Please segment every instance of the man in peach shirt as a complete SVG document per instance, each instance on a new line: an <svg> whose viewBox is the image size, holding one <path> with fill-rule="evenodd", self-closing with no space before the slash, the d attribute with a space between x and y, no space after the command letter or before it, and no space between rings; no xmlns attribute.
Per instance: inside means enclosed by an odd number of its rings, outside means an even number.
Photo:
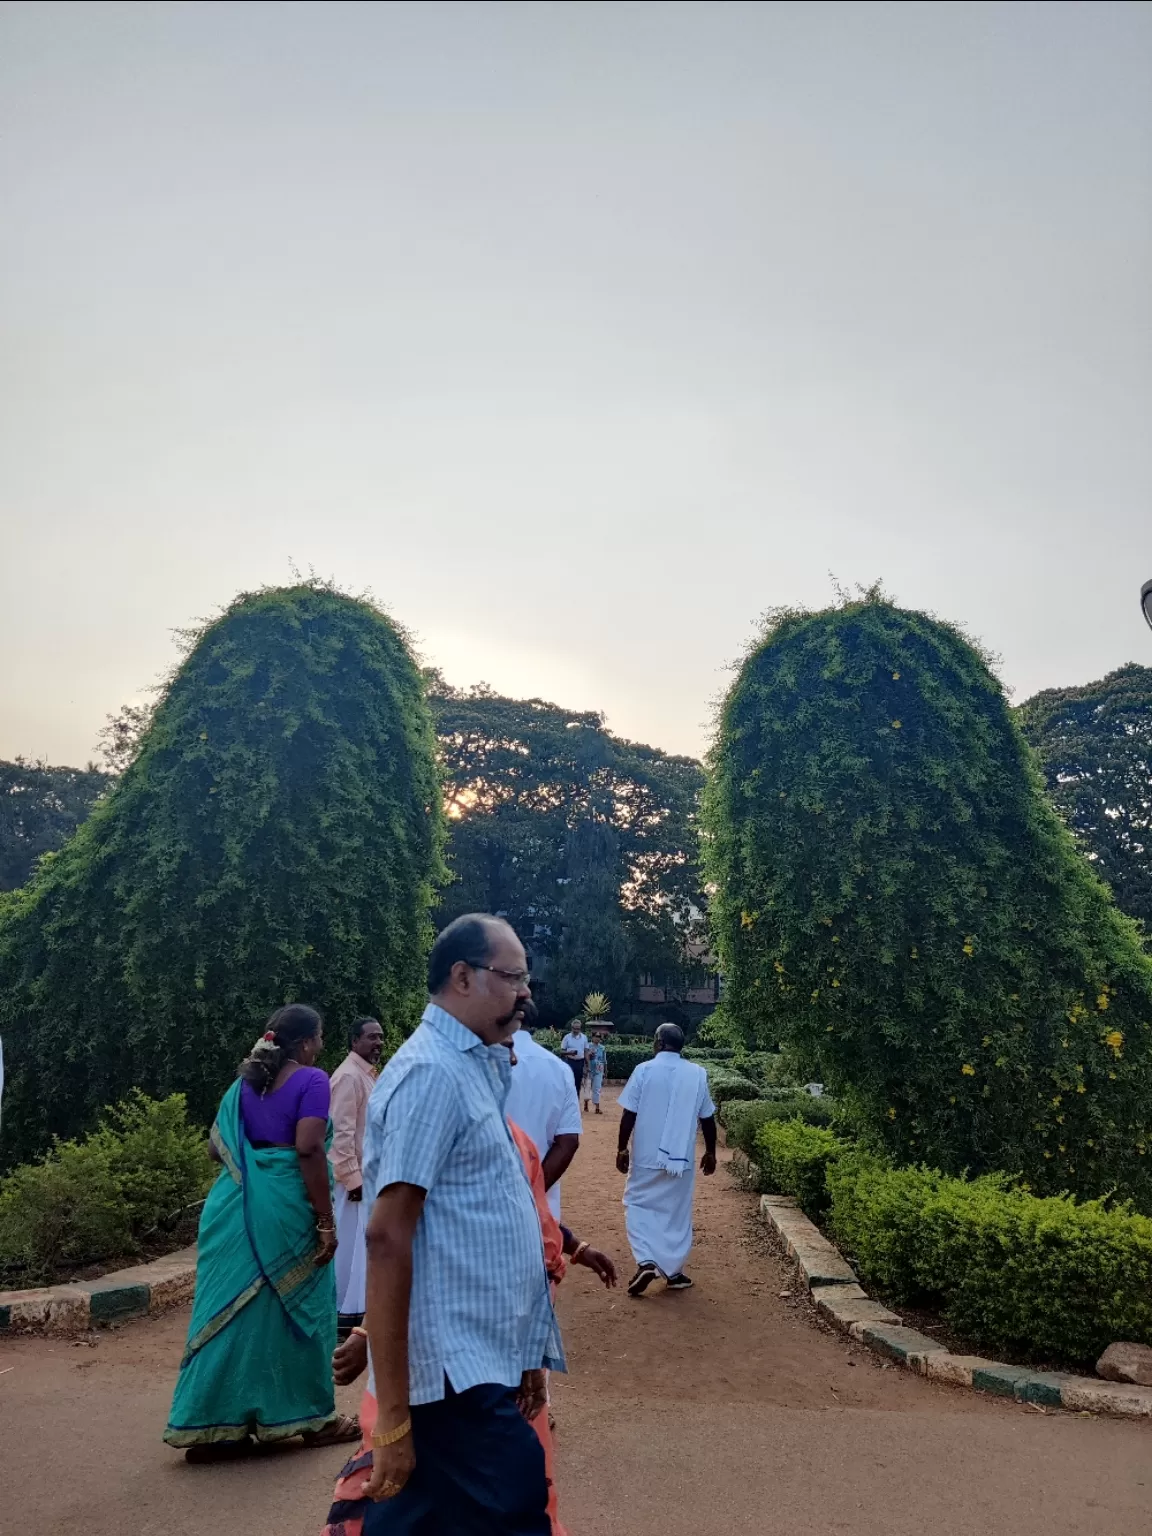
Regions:
<svg viewBox="0 0 1152 1536"><path fill-rule="evenodd" d="M365 1305L366 1263L364 1231L368 1214L363 1202L361 1162L367 1105L376 1081L376 1066L382 1053L384 1033L378 1020L361 1017L350 1028L350 1053L331 1075L331 1117L333 1125L333 1139L330 1153L336 1184L333 1206L338 1245L334 1263L340 1336L362 1321Z"/></svg>

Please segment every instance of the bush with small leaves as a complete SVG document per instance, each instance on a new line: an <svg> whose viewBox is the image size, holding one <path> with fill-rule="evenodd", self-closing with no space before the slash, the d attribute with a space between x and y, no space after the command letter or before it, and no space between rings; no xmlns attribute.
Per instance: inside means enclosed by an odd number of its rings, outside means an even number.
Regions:
<svg viewBox="0 0 1152 1536"><path fill-rule="evenodd" d="M84 1140L57 1142L42 1161L17 1167L0 1182L0 1288L47 1284L67 1269L113 1259L131 1259L143 1238L205 1196L214 1175L204 1131L188 1124L182 1095L155 1102L136 1092L127 1101L107 1111L96 1131Z"/></svg>

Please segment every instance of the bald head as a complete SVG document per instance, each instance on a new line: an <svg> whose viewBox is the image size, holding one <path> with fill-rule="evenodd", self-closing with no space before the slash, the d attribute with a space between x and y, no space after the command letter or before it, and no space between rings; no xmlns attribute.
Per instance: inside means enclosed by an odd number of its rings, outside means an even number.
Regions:
<svg viewBox="0 0 1152 1536"><path fill-rule="evenodd" d="M664 1023L659 1026L655 1033L654 1044L656 1052L669 1051L679 1053L684 1049L685 1039L683 1029L671 1023Z"/></svg>

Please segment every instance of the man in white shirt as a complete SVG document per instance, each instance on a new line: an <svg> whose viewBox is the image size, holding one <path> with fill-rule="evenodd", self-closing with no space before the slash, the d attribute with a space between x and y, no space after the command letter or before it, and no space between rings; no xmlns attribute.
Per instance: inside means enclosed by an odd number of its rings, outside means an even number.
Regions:
<svg viewBox="0 0 1152 1536"><path fill-rule="evenodd" d="M638 1268L628 1287L629 1294L638 1298L659 1275L665 1277L668 1290L686 1290L694 1283L682 1272L693 1243L692 1215L697 1127L703 1132L705 1152L700 1165L705 1176L716 1172L716 1118L704 1068L681 1058L685 1035L679 1027L666 1022L656 1030L653 1059L635 1068L618 1100L623 1114L619 1132L617 1166L628 1178L624 1196L627 1234ZM635 1131L631 1163L627 1146Z"/></svg>
<svg viewBox="0 0 1152 1536"><path fill-rule="evenodd" d="M524 1023L512 1039L515 1066L505 1108L506 1117L527 1134L534 1144L541 1161L550 1207L556 1219L560 1218L560 1180L578 1150L582 1124L579 1103L571 1072L562 1060L533 1040L529 1030L535 1016L534 1004L528 1003Z"/></svg>
<svg viewBox="0 0 1152 1536"><path fill-rule="evenodd" d="M585 1068L585 1058L590 1048L589 1038L583 1031L582 1021L577 1018L571 1024L569 1033L561 1041L561 1050L570 1068L574 1080L575 1088L578 1098L582 1086Z"/></svg>

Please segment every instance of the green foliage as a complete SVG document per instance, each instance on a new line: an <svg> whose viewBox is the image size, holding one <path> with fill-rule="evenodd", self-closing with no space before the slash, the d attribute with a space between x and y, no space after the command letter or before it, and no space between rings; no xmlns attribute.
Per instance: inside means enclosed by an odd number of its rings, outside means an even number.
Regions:
<svg viewBox="0 0 1152 1536"><path fill-rule="evenodd" d="M195 1116L206 1121L270 1009L290 999L320 1007L334 1036L359 1014L372 1013L388 1028L407 1032L420 1014L434 884L441 876L441 791L422 680L401 634L379 610L316 583L244 596L198 635L160 700L137 753L118 784L65 846L0 912L0 1024L7 1070L3 1127L5 1158L34 1153L55 1133L73 1133L133 1085L155 1095L183 1089Z"/></svg>
<svg viewBox="0 0 1152 1536"><path fill-rule="evenodd" d="M1077 1203L1070 1197L1039 1198L997 1176L966 1182L920 1168L889 1169L871 1159L845 1156L828 1168L832 1226L865 1279L894 1299L930 1299L942 1304L946 1319L964 1338L983 1347L1036 1358L1089 1362L1117 1338L1152 1344L1152 1221L1124 1207L1111 1209L1098 1202Z"/></svg>
<svg viewBox="0 0 1152 1536"><path fill-rule="evenodd" d="M710 913L725 980L724 1009L729 1025L750 1045L785 1043L901 1161L929 1160L951 1173L1003 1169L1024 1174L1042 1192L1124 1193L1152 1206L1152 961L1050 805L999 685L979 653L954 628L870 595L830 611L778 616L745 663L723 707L705 803L707 873L718 889Z"/></svg>
<svg viewBox="0 0 1152 1536"><path fill-rule="evenodd" d="M653 1052L650 1045L626 1045L612 1041L606 1043L606 1079L613 1081L626 1081L636 1066L652 1059Z"/></svg>
<svg viewBox="0 0 1152 1536"><path fill-rule="evenodd" d="M701 1047L689 1046L682 1053L684 1058L702 1064L713 1062L731 1063L734 1053L731 1048L715 1047Z"/></svg>
<svg viewBox="0 0 1152 1536"><path fill-rule="evenodd" d="M42 1162L19 1166L0 1182L0 1286L15 1287L45 1283L69 1267L134 1256L139 1250L139 1240L206 1194L213 1175L203 1131L187 1123L185 1101L180 1094L158 1102L136 1092L105 1115L94 1134L81 1141L57 1142Z"/></svg>
<svg viewBox="0 0 1152 1536"><path fill-rule="evenodd" d="M719 1111L719 1118L726 1130L728 1145L755 1159L756 1155L755 1139L760 1129L766 1123L786 1122L798 1119L808 1124L823 1127L831 1126L835 1120L835 1105L825 1098L816 1099L805 1093L778 1100L728 1100Z"/></svg>
<svg viewBox="0 0 1152 1536"><path fill-rule="evenodd" d="M0 762L0 892L14 889L26 883L40 857L59 848L88 815L96 801L112 782L110 776L90 767L85 770L49 766L41 762L33 763L19 758L13 762Z"/></svg>
<svg viewBox="0 0 1152 1536"><path fill-rule="evenodd" d="M814 1220L820 1220L828 1208L829 1195L826 1175L831 1164L846 1151L846 1145L830 1129L809 1124L797 1118L783 1121L767 1121L761 1125L754 1138L754 1158L761 1165L766 1189L795 1197L802 1210Z"/></svg>
<svg viewBox="0 0 1152 1536"><path fill-rule="evenodd" d="M732 1100L752 1100L760 1097L760 1089L756 1083L742 1073L735 1070L728 1064L721 1062L705 1063L710 1093L717 1108Z"/></svg>
<svg viewBox="0 0 1152 1536"><path fill-rule="evenodd" d="M1146 941L1152 937L1152 668L1130 664L1087 686L1043 691L1021 705L1016 712L1018 723L1039 757L1048 792L1102 877L1108 882L1121 909L1144 924Z"/></svg>
<svg viewBox="0 0 1152 1536"><path fill-rule="evenodd" d="M450 864L457 879L444 893L438 920L446 921L470 909L505 913L531 949L544 984L540 1004L557 1018L574 1011L591 985L618 999L628 995L626 978L638 971L663 971L683 965L685 935L693 930L692 913L700 904L695 812L703 777L700 763L611 736L598 713L570 711L544 701L505 699L482 687L460 692L430 672L429 689L447 785ZM557 986L547 972L567 943L568 965ZM597 934L608 936L609 964L596 955ZM587 976L577 974L582 963L592 966Z"/></svg>
<svg viewBox="0 0 1152 1536"><path fill-rule="evenodd" d="M554 1029L535 1029L533 1033L533 1040L543 1048L556 1054L561 1054L560 1049L563 1036L560 1030Z"/></svg>
<svg viewBox="0 0 1152 1536"><path fill-rule="evenodd" d="M544 981L545 997L553 1007L559 1006L564 1011L580 1006L585 987L592 981L614 995L627 995L633 954L625 927L619 889L620 875L619 836L609 823L585 818L570 829L567 839L558 951Z"/></svg>

